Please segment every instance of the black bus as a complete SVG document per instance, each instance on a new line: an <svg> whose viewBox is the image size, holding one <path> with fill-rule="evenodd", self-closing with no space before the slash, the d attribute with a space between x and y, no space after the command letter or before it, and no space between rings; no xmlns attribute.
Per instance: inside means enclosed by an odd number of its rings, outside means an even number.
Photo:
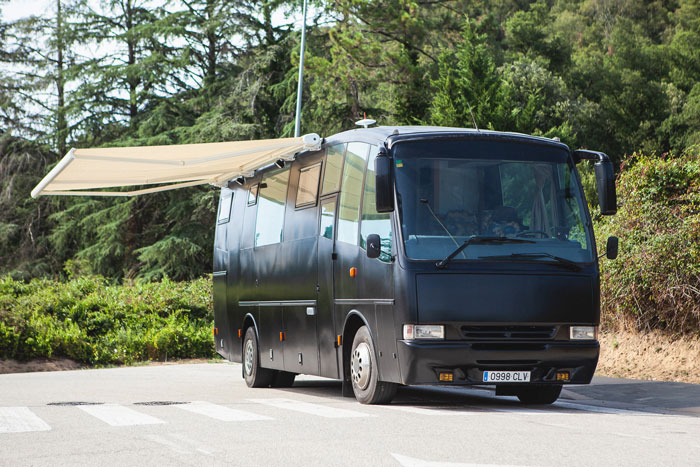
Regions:
<svg viewBox="0 0 700 467"><path fill-rule="evenodd" d="M615 214L616 204L613 166L605 154L586 150L573 151L557 140L501 132L427 127L378 127L348 131L324 139L320 150L302 152L292 161L280 161L229 183L221 192L216 228L213 277L216 351L227 359L242 363L242 374L249 387L290 387L297 373L342 379L343 395L355 396L360 403L388 403L399 385L495 385L498 395L516 395L523 403L553 403L566 383L590 383L597 363L600 304L598 257L591 220L576 167L582 159L594 161L601 214ZM607 257L616 257L617 238L608 239Z"/></svg>

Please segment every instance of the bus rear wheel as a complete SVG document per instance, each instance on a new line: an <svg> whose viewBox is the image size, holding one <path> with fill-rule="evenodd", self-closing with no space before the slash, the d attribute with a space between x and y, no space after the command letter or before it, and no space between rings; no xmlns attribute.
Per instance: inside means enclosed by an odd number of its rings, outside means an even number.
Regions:
<svg viewBox="0 0 700 467"><path fill-rule="evenodd" d="M259 347L255 330L252 326L247 329L243 344L243 376L248 387L258 388L261 387L268 387L272 383L275 373L273 370L260 367Z"/></svg>
<svg viewBox="0 0 700 467"><path fill-rule="evenodd" d="M386 404L390 402L396 394L397 388L397 384L378 380L378 368L375 356L376 354L371 336L366 326L362 326L358 330L354 337L350 355L350 377L353 391L357 400L363 404Z"/></svg>
<svg viewBox="0 0 700 467"><path fill-rule="evenodd" d="M525 404L540 405L546 405L554 403L558 398L562 390L562 384L555 384L553 385L539 385L525 386L517 389L516 394L521 403Z"/></svg>

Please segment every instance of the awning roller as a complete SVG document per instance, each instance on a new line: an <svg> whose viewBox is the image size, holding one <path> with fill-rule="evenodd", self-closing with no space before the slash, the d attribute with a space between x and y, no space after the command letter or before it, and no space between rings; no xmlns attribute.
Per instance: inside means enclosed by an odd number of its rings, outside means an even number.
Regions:
<svg viewBox="0 0 700 467"><path fill-rule="evenodd" d="M320 149L321 139L316 133L296 138L258 140L230 142L161 146L71 149L32 191L31 195L35 198L41 195L124 196L138 195L204 184L223 186L230 180L241 175L245 176L280 159L291 160L299 151ZM130 191L89 191L103 188L162 184L161 186Z"/></svg>

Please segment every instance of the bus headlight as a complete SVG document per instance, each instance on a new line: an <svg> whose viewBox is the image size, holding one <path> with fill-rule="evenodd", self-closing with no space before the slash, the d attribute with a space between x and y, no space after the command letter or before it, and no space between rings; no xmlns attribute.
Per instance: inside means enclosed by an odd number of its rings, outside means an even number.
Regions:
<svg viewBox="0 0 700 467"><path fill-rule="evenodd" d="M570 326L570 340L595 340L597 337L597 326Z"/></svg>
<svg viewBox="0 0 700 467"><path fill-rule="evenodd" d="M421 325L405 324L403 327L403 337L405 340L420 339L444 339L444 325Z"/></svg>

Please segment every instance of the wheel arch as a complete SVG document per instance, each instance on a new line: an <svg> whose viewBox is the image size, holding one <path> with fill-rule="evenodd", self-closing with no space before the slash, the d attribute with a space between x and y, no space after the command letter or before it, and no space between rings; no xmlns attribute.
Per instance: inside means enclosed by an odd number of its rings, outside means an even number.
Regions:
<svg viewBox="0 0 700 467"><path fill-rule="evenodd" d="M356 333L362 326L366 326L373 342L376 342L372 327L369 323L367 319L360 311L353 309L346 315L343 327L342 342L341 348L342 354L342 366L341 373L343 385L343 395L349 397L354 397L350 377L350 356L352 348L352 343ZM376 353L374 356L375 362L379 362ZM373 352L376 352L376 349L372 348ZM377 363L377 370L379 368Z"/></svg>
<svg viewBox="0 0 700 467"><path fill-rule="evenodd" d="M244 337L249 327L253 327L258 343L260 340L258 327L254 316L250 313L248 313L243 317L241 340L241 348L243 345ZM241 356L241 360L243 360L243 356Z"/></svg>

